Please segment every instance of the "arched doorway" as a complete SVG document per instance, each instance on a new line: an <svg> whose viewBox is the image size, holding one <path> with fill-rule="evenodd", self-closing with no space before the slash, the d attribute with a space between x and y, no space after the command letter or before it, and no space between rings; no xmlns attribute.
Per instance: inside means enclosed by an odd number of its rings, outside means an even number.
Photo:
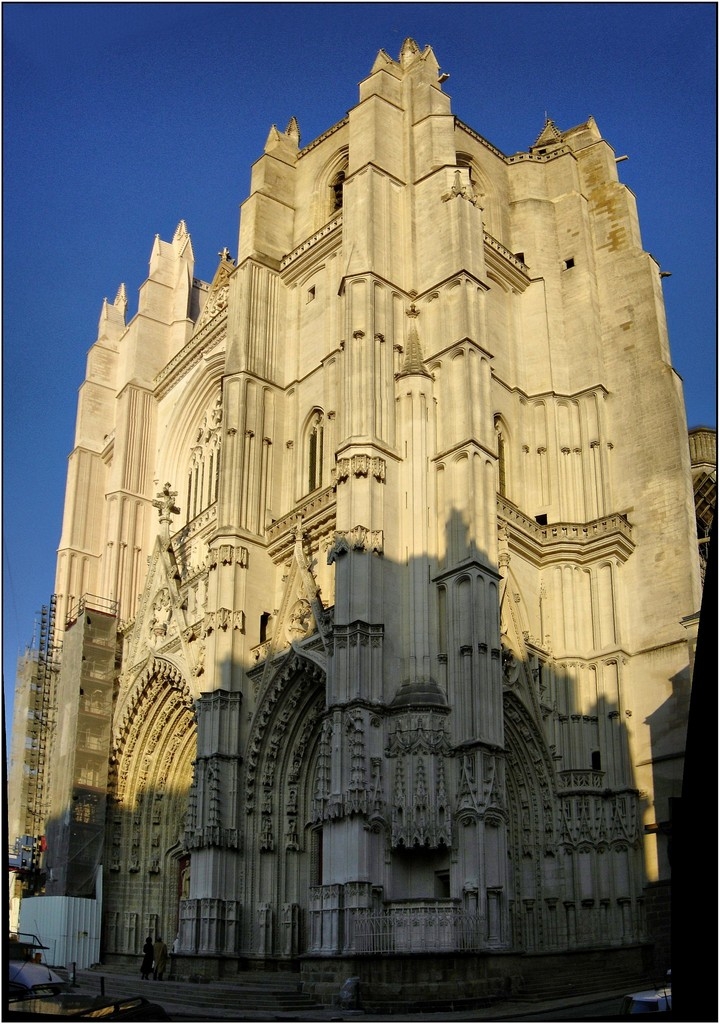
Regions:
<svg viewBox="0 0 720 1024"><path fill-rule="evenodd" d="M558 930L554 915L562 889L560 882L555 823L555 790L552 767L546 745L526 707L516 694L507 692L504 696L504 720L506 751L506 787L509 817L508 851L510 875L512 947L530 952L557 948Z"/></svg>
<svg viewBox="0 0 720 1024"><path fill-rule="evenodd" d="M294 957L306 949L308 893L320 874L321 836L314 814L315 782L318 767L320 734L325 704L325 673L319 665L293 651L261 692L249 743L245 779L245 796L247 816L246 853L247 913L242 943L247 955L263 957Z"/></svg>
<svg viewBox="0 0 720 1024"><path fill-rule="evenodd" d="M180 874L183 868L183 830L196 747L193 701L179 669L169 661L155 657L138 677L124 706L124 715L115 732L111 767L109 824L105 852L104 953L137 954L146 935L162 935L170 948L177 929Z"/></svg>

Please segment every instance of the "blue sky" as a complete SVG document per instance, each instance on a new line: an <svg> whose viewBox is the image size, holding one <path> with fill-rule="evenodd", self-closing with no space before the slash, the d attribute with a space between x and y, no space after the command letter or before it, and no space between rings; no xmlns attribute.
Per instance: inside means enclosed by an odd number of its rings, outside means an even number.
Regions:
<svg viewBox="0 0 720 1024"><path fill-rule="evenodd" d="M185 219L194 244L196 276L211 281L223 246L237 253L238 209L248 192L251 163L260 156L271 123L283 127L296 115L304 145L337 121L358 101L358 83L367 76L380 47L397 57L405 36L433 46L455 114L508 155L529 148L541 131L546 113L564 130L594 116L605 139L629 161L619 164L620 176L637 197L644 246L672 276L664 284L673 362L684 381L689 425L716 425L716 6L708 3L539 3L3 4L3 286L3 657L7 707L11 701L17 655L31 642L36 614L52 593L68 456L73 444L76 401L104 296L113 299L121 282L127 285L130 317L135 311L155 234L169 241L179 220Z"/></svg>

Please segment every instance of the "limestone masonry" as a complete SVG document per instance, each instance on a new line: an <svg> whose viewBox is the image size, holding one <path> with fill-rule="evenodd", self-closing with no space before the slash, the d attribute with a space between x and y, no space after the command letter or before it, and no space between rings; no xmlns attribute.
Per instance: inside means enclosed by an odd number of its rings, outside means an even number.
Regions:
<svg viewBox="0 0 720 1024"><path fill-rule="evenodd" d="M299 960L308 980L324 961L357 975L365 957L468 956L651 948L647 910L667 912L669 799L680 794L692 647L701 592L690 455L681 383L671 366L659 267L642 247L634 196L619 180L615 155L593 119L564 131L548 119L529 151L507 156L453 115L433 51L407 40L397 61L381 50L351 112L303 149L297 122L271 129L242 208L236 260L225 249L210 285L194 278L192 240L182 220L170 242L155 239L137 313L127 324L125 289L104 304L80 393L56 575L52 645L38 663L34 688L56 713L42 739L44 794L24 798L36 816L17 829L46 835L44 896L60 908L89 900L99 922L95 957L139 956L145 936L161 934L174 953L172 971L217 976L250 962Z"/></svg>

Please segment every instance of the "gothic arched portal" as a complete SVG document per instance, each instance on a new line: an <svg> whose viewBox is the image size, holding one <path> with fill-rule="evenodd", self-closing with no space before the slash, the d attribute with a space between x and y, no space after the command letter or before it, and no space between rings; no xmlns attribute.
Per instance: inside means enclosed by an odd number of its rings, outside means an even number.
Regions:
<svg viewBox="0 0 720 1024"><path fill-rule="evenodd" d="M524 704L514 693L504 695L505 735L507 755L506 780L509 820L508 851L509 856L512 947L530 952L547 949L557 945L557 932L552 915L561 892L558 875L557 844L555 830L555 795L554 775L546 745Z"/></svg>
<svg viewBox="0 0 720 1024"><path fill-rule="evenodd" d="M146 935L162 935L171 944L177 931L182 874L186 867L182 837L196 745L194 709L190 692L179 670L170 662L154 657L135 682L127 703L124 717L115 733L112 759L111 799L105 858L105 919L104 952L137 954Z"/></svg>
<svg viewBox="0 0 720 1024"><path fill-rule="evenodd" d="M313 807L316 766L322 719L326 704L325 671L293 650L260 695L249 744L245 778L245 803L247 815L245 884L247 913L243 933L243 945L248 954L264 956L294 956L306 949L308 892L321 876L321 841L314 822Z"/></svg>

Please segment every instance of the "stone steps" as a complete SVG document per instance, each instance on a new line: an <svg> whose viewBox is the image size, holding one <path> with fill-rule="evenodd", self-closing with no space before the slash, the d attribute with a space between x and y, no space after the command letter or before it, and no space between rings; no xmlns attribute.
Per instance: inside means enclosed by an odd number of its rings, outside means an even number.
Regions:
<svg viewBox="0 0 720 1024"><path fill-rule="evenodd" d="M222 981L196 982L171 980L155 981L142 981L139 972L128 975L126 966L104 965L96 968L76 972L76 991L99 996L102 987L107 998L125 998L141 996L164 1007L171 1016L180 1014L189 1007L200 1007L212 1017L237 1019L239 1010L272 1013L288 1013L312 1010L320 1005L312 997L301 992L297 974L284 973L267 975L256 971L233 982Z"/></svg>

